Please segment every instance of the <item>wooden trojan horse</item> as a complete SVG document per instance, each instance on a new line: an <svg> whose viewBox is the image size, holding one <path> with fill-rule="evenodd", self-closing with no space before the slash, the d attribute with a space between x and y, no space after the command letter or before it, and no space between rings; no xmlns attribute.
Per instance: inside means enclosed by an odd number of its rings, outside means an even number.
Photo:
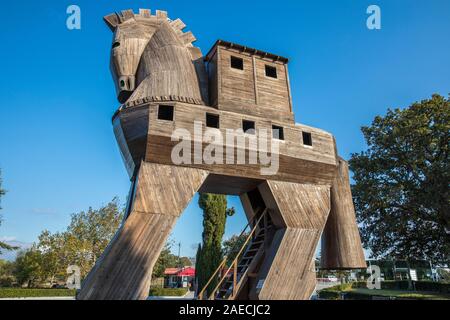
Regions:
<svg viewBox="0 0 450 320"><path fill-rule="evenodd" d="M128 10L104 17L106 23L114 33L111 55L111 68L121 106L113 117L114 131L132 183L125 220L103 255L84 281L77 299L147 299L153 267L176 221L196 192L239 195L254 234L234 270L239 277L237 283L222 286L211 297L234 299L309 299L316 285L314 259L317 245L322 235L322 267L332 269L366 267L352 201L347 163L338 156L334 137L325 131L295 123L294 119L286 58L232 43L219 40L205 57L192 43L196 40L191 32L183 32L185 25L180 19L170 20L165 11L140 10L138 14ZM234 154L226 156L225 163L205 164L194 151L191 163L174 164L171 155L173 148L179 143L171 138L175 128L193 133L195 121L204 129L211 128L225 134L226 129L243 129L242 137L250 137L255 130L266 129L277 132L279 170L273 175L263 175L260 164L235 164L238 152L249 157L252 147L227 146ZM203 152L209 144L194 137L187 142ZM263 214L265 223L263 228L260 223Z"/></svg>

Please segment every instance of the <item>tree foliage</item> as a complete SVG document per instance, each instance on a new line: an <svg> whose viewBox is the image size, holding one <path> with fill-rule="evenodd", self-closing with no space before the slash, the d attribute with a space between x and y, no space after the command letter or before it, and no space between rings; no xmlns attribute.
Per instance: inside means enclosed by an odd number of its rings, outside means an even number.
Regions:
<svg viewBox="0 0 450 320"><path fill-rule="evenodd" d="M200 194L199 201L199 205L203 212L203 224L202 243L198 249L196 261L196 275L199 289L201 290L206 284L213 273L217 268L223 259L222 252L222 239L225 231L226 217L234 214L234 208L227 209L227 201L226 196L222 195L208 194ZM213 281L209 288L214 287L216 283Z"/></svg>
<svg viewBox="0 0 450 320"><path fill-rule="evenodd" d="M15 262L15 270L14 274L18 283L33 286L37 283L48 282L53 283L57 281L64 281L67 277L66 271L68 266L73 265L80 267L82 277L86 276L106 247L119 227L124 213L120 207L117 199L113 199L110 203L98 209L89 208L88 210L73 214L71 218L71 222L66 231L54 233L44 230L38 238L38 242L34 244L30 250L24 251L19 254Z"/></svg>
<svg viewBox="0 0 450 320"><path fill-rule="evenodd" d="M173 241L169 240L165 245L153 269L152 278L159 278L164 277L164 273L165 269L170 268L185 267L193 265L191 261L188 257L179 257L175 255L171 252L173 245Z"/></svg>
<svg viewBox="0 0 450 320"><path fill-rule="evenodd" d="M0 287L11 287L15 280L14 273L14 267L15 267L14 263L9 261L3 260L0 259Z"/></svg>
<svg viewBox="0 0 450 320"><path fill-rule="evenodd" d="M233 261L236 257L249 235L249 233L244 233L240 235L234 235L230 238L224 241L223 242L222 249L223 255L227 257L229 261Z"/></svg>
<svg viewBox="0 0 450 320"><path fill-rule="evenodd" d="M28 287L34 287L45 279L42 262L42 256L40 251L35 248L30 249L25 251L20 251L17 256L16 260L14 264L14 269L13 273L15 277L17 282L21 285L27 284Z"/></svg>
<svg viewBox="0 0 450 320"><path fill-rule="evenodd" d="M386 258L428 259L436 263L445 263L449 258L449 249L450 215L449 198L450 164L449 160L450 128L450 109L449 99L438 95L433 95L431 99L415 103L403 110L397 109L388 111L384 117L377 116L371 126L361 128L368 146L367 151L352 155L350 163L354 181L352 188L358 220L361 224L362 239L366 247L370 248L374 257Z"/></svg>

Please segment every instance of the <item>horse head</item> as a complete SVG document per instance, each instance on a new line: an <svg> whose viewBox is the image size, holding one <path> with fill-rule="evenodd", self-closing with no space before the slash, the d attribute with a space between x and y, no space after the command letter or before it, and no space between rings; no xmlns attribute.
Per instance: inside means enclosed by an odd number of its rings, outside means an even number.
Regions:
<svg viewBox="0 0 450 320"><path fill-rule="evenodd" d="M155 15L151 15L150 10L140 9L138 14L134 14L132 10L127 10L104 17L106 23L114 33L111 54L110 64L119 102L123 103L147 97L178 96L203 100L199 83L198 68L194 65L199 62L202 55L199 49L192 46L192 42L196 40L191 32L184 33L185 24L179 19L173 21L168 18L166 12L157 10Z"/></svg>

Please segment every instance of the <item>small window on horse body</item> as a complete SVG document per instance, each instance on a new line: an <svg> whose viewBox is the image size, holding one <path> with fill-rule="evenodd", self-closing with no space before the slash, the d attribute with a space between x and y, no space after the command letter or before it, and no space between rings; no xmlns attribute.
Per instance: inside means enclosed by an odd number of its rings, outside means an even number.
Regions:
<svg viewBox="0 0 450 320"><path fill-rule="evenodd" d="M243 64L243 59L238 57L233 56L232 55L230 59L231 63L231 68L242 70L244 69Z"/></svg>
<svg viewBox="0 0 450 320"><path fill-rule="evenodd" d="M283 127L278 126L274 125L272 127L272 134L274 139L283 140L284 140L284 131Z"/></svg>
<svg viewBox="0 0 450 320"><path fill-rule="evenodd" d="M174 115L174 107L169 105L159 105L158 110L158 119L160 120L173 121Z"/></svg>
<svg viewBox="0 0 450 320"><path fill-rule="evenodd" d="M307 146L312 146L312 137L311 133L307 132L302 132L303 144Z"/></svg>
<svg viewBox="0 0 450 320"><path fill-rule="evenodd" d="M115 48L120 46L120 42L114 42L112 47Z"/></svg>
<svg viewBox="0 0 450 320"><path fill-rule="evenodd" d="M243 125L242 123L243 129L243 131L248 134L255 134L255 122L253 121L243 120Z"/></svg>
<svg viewBox="0 0 450 320"><path fill-rule="evenodd" d="M218 115L207 113L206 116L206 126L212 128L218 128L220 127L219 120L219 115Z"/></svg>
<svg viewBox="0 0 450 320"><path fill-rule="evenodd" d="M277 78L277 71L276 67L271 66L269 65L265 65L265 73L267 77L276 78Z"/></svg>

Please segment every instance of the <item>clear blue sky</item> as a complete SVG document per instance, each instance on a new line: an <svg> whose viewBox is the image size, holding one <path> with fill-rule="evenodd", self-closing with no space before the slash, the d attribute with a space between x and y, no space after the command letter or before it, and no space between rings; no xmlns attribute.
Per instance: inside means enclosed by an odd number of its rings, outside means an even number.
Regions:
<svg viewBox="0 0 450 320"><path fill-rule="evenodd" d="M297 121L327 130L335 134L341 155L347 159L352 152L359 152L365 147L359 126L369 124L375 115L384 114L388 107L402 107L436 93L446 95L450 90L450 0L381 0L239 1L131 1L82 0L26 1L2 2L0 97L0 164L5 188L9 191L2 201L4 223L0 228L0 239L14 239L25 242L34 242L43 228L52 231L63 230L68 224L71 213L86 209L90 206L97 207L117 196L124 202L130 186L113 134L110 118L118 106L109 70L109 54L112 34L102 21L102 16L118 10L144 8L167 10L171 18L181 18L198 38L197 44L205 54L217 38L224 39L289 57L294 106ZM193 255L201 236L201 214L195 198L174 230L173 239L182 242L182 254ZM80 5L82 12L82 30L70 32L66 27L66 8L71 4ZM366 27L366 8L371 4L378 4L382 11L382 31L369 31ZM226 236L238 232L245 223L240 209L237 216L229 220ZM240 208L237 199L233 198L230 203Z"/></svg>

